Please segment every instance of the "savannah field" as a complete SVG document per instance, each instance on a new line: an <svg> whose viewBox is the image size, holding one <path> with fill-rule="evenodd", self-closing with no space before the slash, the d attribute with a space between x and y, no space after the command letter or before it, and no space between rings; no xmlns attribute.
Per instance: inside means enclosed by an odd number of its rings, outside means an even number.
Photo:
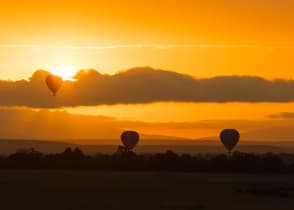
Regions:
<svg viewBox="0 0 294 210"><path fill-rule="evenodd" d="M69 209L76 210L121 209L130 210L134 209L147 210L167 209L172 210L199 209L222 209L231 210L242 209L259 210L263 209L272 210L282 210L293 209L294 205L294 175L235 174L180 173L158 172L118 172L88 171L13 171L2 170L0 173L1 200L0 205L0 209L7 210L65 210Z"/></svg>

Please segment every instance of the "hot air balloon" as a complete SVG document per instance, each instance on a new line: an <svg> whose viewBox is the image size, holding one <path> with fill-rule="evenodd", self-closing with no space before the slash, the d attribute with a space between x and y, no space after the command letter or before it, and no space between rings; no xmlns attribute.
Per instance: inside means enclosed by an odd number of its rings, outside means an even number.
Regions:
<svg viewBox="0 0 294 210"><path fill-rule="evenodd" d="M223 144L228 151L230 154L231 152L237 144L239 140L240 136L239 132L235 129L225 129L221 131L220 135L220 139Z"/></svg>
<svg viewBox="0 0 294 210"><path fill-rule="evenodd" d="M127 151L130 151L135 148L135 147L139 141L139 134L135 131L124 131L121 136L121 140Z"/></svg>
<svg viewBox="0 0 294 210"><path fill-rule="evenodd" d="M49 74L46 78L46 83L48 87L53 94L55 96L59 89L61 88L63 81L61 77L51 74Z"/></svg>

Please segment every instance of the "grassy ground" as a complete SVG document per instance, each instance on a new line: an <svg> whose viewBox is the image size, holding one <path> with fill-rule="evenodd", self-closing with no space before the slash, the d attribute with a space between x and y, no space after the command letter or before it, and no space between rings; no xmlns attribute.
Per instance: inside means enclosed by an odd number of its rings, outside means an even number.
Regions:
<svg viewBox="0 0 294 210"><path fill-rule="evenodd" d="M69 209L78 210L90 210L123 209L130 210L134 209L143 210L149 210L166 209L171 210L200 209L223 209L230 210L241 209L259 210L263 209L272 210L282 210L293 209L294 205L294 196L292 191L287 197L276 194L268 194L270 195L243 193L244 189L274 189L283 187L294 188L294 176L286 175L250 175L218 174L180 173L109 172L85 171L0 171L0 209L7 210L13 209L40 210L65 210Z"/></svg>

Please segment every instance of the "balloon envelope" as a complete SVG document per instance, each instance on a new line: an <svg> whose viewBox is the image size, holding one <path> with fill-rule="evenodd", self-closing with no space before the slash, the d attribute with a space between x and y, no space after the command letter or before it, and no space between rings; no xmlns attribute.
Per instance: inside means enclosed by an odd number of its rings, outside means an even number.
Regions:
<svg viewBox="0 0 294 210"><path fill-rule="evenodd" d="M121 136L121 140L123 144L128 150L132 150L136 146L139 141L139 134L135 131L124 131Z"/></svg>
<svg viewBox="0 0 294 210"><path fill-rule="evenodd" d="M63 82L62 78L58 76L50 74L51 75L48 75L46 79L46 83L48 87L53 94L53 95L57 95L56 94L61 87Z"/></svg>
<svg viewBox="0 0 294 210"><path fill-rule="evenodd" d="M239 132L235 129L225 129L220 133L220 137L221 141L225 147L229 152L231 152L237 144L239 140L240 136Z"/></svg>

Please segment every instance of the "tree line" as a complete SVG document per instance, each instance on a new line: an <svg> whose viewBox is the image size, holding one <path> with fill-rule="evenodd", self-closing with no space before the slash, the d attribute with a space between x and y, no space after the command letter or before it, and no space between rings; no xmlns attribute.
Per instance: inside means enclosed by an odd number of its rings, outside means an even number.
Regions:
<svg viewBox="0 0 294 210"><path fill-rule="evenodd" d="M152 154L137 154L131 151L123 152L119 151L111 155L103 154L97 154L93 156L84 154L82 150L78 148L66 148L63 152L54 154L43 154L35 149L23 150L18 151L10 155L0 157L0 169L25 169L48 170L98 170L117 171L121 170L128 171L162 171L195 172L221 172L244 173L294 173L294 163L288 163L282 159L281 154L274 154L270 153L262 154L256 154L242 153L237 151L229 155L222 154L210 155L195 155L183 154L179 155L174 152L169 150L164 153ZM294 159L294 154L289 156Z"/></svg>

